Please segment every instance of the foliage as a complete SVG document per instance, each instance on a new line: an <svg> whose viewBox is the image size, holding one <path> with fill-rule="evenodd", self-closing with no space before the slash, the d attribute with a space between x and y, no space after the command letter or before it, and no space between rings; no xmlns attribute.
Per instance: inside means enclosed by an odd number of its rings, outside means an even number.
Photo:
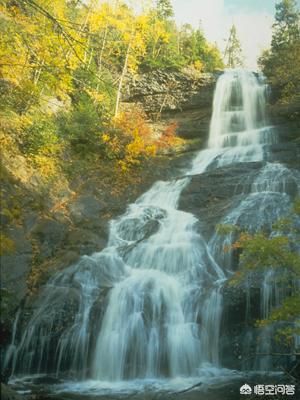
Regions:
<svg viewBox="0 0 300 400"><path fill-rule="evenodd" d="M114 136L107 135L106 141L110 147L112 156L118 160L118 164L124 173L135 165L139 165L142 158L144 157L153 156L156 152L156 147L152 137L152 131L147 123L145 114L141 110L134 108L129 111L125 111L119 114L115 121L115 125L116 131ZM120 132L124 132L121 138L120 140Z"/></svg>
<svg viewBox="0 0 300 400"><path fill-rule="evenodd" d="M300 216L300 200L296 199L290 217L280 219L273 224L272 229L273 234L269 234L261 231L256 233L241 232L238 238L232 246L232 248L241 250L240 261L240 266L243 271L251 271L265 269L273 269L280 268L287 269L294 277L300 277L300 257L297 245L299 239L300 231L296 221L295 216ZM232 227L228 225L228 230L232 231Z"/></svg>
<svg viewBox="0 0 300 400"><path fill-rule="evenodd" d="M239 270L232 279L232 284L238 284L250 273L257 271L262 271L277 270L281 273L282 284L286 285L290 285L290 296L286 298L280 306L273 309L267 319L259 322L259 325L265 325L277 321L287 321L294 322L300 316L300 294L293 289L292 281L297 281L300 277L300 256L298 247L300 232L299 225L297 225L297 219L300 215L300 199L296 200L290 217L278 220L272 227L273 234L268 234L264 232L259 232L252 234L245 232L241 232L237 241L233 244L232 248L237 249L241 252L240 257ZM290 332L295 333L294 329L289 328L285 333ZM232 227L229 226L229 229L232 233Z"/></svg>
<svg viewBox="0 0 300 400"><path fill-rule="evenodd" d="M154 12L149 21L151 27L150 34L147 39L146 44L146 53L144 58L141 62L141 69L151 69L164 68L174 70L179 70L184 67L188 66L192 66L199 70L207 72L213 71L224 67L220 51L215 45L208 43L204 36L203 32L199 29L194 29L191 25L186 24L179 30L172 20L161 20Z"/></svg>
<svg viewBox="0 0 300 400"><path fill-rule="evenodd" d="M113 159L123 170L130 169L143 158L155 153L155 145L143 116L134 115L138 120L133 120L130 112L118 116L119 105L126 74L135 74L144 69L162 68L169 69L179 69L185 66L191 66L200 71L211 71L222 66L220 54L217 48L207 42L202 32L191 27L180 30L174 23L172 6L170 0L158 0L155 5L137 16L132 8L122 1L112 5L109 1L99 2L92 0L81 2L55 0L50 3L44 0L16 0L2 2L0 6L0 57L1 61L0 82L0 120L6 143L14 143L33 165L46 175L53 176L64 159L71 157L89 159ZM165 140L171 146L172 140Z"/></svg>
<svg viewBox="0 0 300 400"><path fill-rule="evenodd" d="M294 0L283 0L276 5L275 22L273 26L273 33L271 45L271 49L264 51L259 60L259 63L264 73L277 91L277 99L281 102L287 102L299 99L300 83L300 13Z"/></svg>
<svg viewBox="0 0 300 400"><path fill-rule="evenodd" d="M157 13L160 19L167 19L174 16L174 13L172 5L170 0L157 0Z"/></svg>
<svg viewBox="0 0 300 400"><path fill-rule="evenodd" d="M197 69L206 72L224 68L224 64L222 60L221 55L217 47L207 42L202 31L199 29L194 30L191 25L185 24L182 28L180 35L181 49L183 56L185 65L192 65Z"/></svg>
<svg viewBox="0 0 300 400"><path fill-rule="evenodd" d="M57 121L60 134L63 138L69 142L74 151L84 156L87 153L103 153L104 142L102 140L103 128L102 124L103 124L101 112L95 105L88 96L84 96L77 104L76 103L70 112L63 112L57 115Z"/></svg>
<svg viewBox="0 0 300 400"><path fill-rule="evenodd" d="M177 145L181 145L183 141L182 139L176 136L176 132L178 127L178 125L175 121L167 126L166 127L162 133L161 137L158 139L157 144L156 143L158 149L160 149L172 147L176 147Z"/></svg>
<svg viewBox="0 0 300 400"><path fill-rule="evenodd" d="M299 39L300 28L299 23L299 10L297 10L297 5L295 0L283 0L274 6L276 10L275 17L275 22L273 26L273 33L271 46L274 51L278 50L282 48L286 48L296 40Z"/></svg>
<svg viewBox="0 0 300 400"><path fill-rule="evenodd" d="M0 233L0 254L1 256L9 254L14 252L15 248L15 242L3 233Z"/></svg>
<svg viewBox="0 0 300 400"><path fill-rule="evenodd" d="M299 319L300 311L300 294L297 293L285 299L280 307L273 310L270 315L268 319L268 322L277 321L295 321L298 317ZM299 332L299 327L298 330Z"/></svg>
<svg viewBox="0 0 300 400"><path fill-rule="evenodd" d="M225 59L227 59L226 66L229 68L233 68L242 67L243 65L243 61L241 45L237 35L237 31L235 25L232 25L229 36L227 44L225 51Z"/></svg>
<svg viewBox="0 0 300 400"><path fill-rule="evenodd" d="M45 153L46 152L50 153L55 151L55 148L59 146L59 139L57 135L56 128L53 118L52 118L46 114L36 112L31 114L33 116L28 115L28 125L24 128L23 135L23 141L22 149L25 154L33 155L37 154L41 152Z"/></svg>
<svg viewBox="0 0 300 400"><path fill-rule="evenodd" d="M0 195L1 208L0 213L1 223L3 220L9 224L9 223L14 222L18 222L21 216L21 208L19 203L16 197L14 196L8 196L6 191L3 186L1 190ZM2 170L1 173L1 179L5 180L4 175Z"/></svg>
<svg viewBox="0 0 300 400"><path fill-rule="evenodd" d="M82 49L77 42L78 35L73 33L67 26L62 27L58 20L67 17L68 9L67 2L56 0L47 5L47 10L44 1L36 2L32 0L8 2L0 9L2 17L1 32L3 39L0 50L1 58L2 73L5 78L17 85L28 85L29 93L31 93L31 84L38 87L43 86L45 90L55 90L62 94L71 87L71 76L70 72L76 68L80 61L82 53Z"/></svg>
<svg viewBox="0 0 300 400"><path fill-rule="evenodd" d="M230 234L234 232L239 232L240 230L240 228L238 226L230 224L218 224L216 228L217 234L221 235L225 235Z"/></svg>

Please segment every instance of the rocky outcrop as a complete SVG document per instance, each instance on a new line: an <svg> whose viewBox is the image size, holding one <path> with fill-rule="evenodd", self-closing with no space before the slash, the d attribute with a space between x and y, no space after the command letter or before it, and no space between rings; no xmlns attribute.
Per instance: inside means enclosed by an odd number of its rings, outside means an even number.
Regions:
<svg viewBox="0 0 300 400"><path fill-rule="evenodd" d="M1 399L4 400L21 400L23 397L16 392L16 391L6 385L2 383L1 384Z"/></svg>
<svg viewBox="0 0 300 400"><path fill-rule="evenodd" d="M193 214L199 219L201 227L201 231L207 241L210 238L216 226L228 212L232 209L249 193L251 184L261 169L263 162L249 162L235 164L196 175L191 177L189 185L184 189L180 199L179 208ZM272 145L268 161L281 162L292 168L296 168L294 173L299 169L300 151L300 146L286 145ZM294 198L297 194L297 187L295 181L286 181L286 191Z"/></svg>
<svg viewBox="0 0 300 400"><path fill-rule="evenodd" d="M174 72L154 71L140 76L131 80L126 87L126 91L123 97L123 101L128 102L141 102L146 112L153 114L159 112L178 111L196 109L200 107L212 107L213 92L218 74L210 74L206 73L194 75L180 72Z"/></svg>
<svg viewBox="0 0 300 400"><path fill-rule="evenodd" d="M189 185L183 191L180 198L179 208L195 215L200 222L201 232L205 239L209 240L214 231L216 226L222 219L241 199L241 195L247 188L244 182L252 182L251 177L254 179L262 165L259 161L258 163L242 163L214 170L201 174L192 176Z"/></svg>
<svg viewBox="0 0 300 400"><path fill-rule="evenodd" d="M134 103L140 105L152 120L154 126L158 122L164 126L168 125L175 122L177 125L177 134L185 139L198 138L206 139L212 110L212 103L215 84L219 73L211 74L197 74L189 72L174 72L154 71L149 73L130 79L124 91L123 98L123 103Z"/></svg>
<svg viewBox="0 0 300 400"><path fill-rule="evenodd" d="M271 162L280 162L289 166L289 167L299 169L300 161L300 141L288 142L283 141L276 144L271 145L267 160Z"/></svg>
<svg viewBox="0 0 300 400"><path fill-rule="evenodd" d="M251 184L258 175L265 162L248 162L246 163L238 163L208 171L198 175L191 176L189 183L182 192L179 203L179 209L189 212L195 215L200 222L201 232L206 240L209 240L215 231L216 226L223 218L226 215L250 193ZM268 161L280 162L288 166L294 173L295 179L287 179L285 182L285 191L294 199L298 194L297 183L299 186L300 146L286 144L271 146L271 150Z"/></svg>
<svg viewBox="0 0 300 400"><path fill-rule="evenodd" d="M270 93L269 99L269 103L267 108L267 112L271 123L276 126L281 142L295 142L300 143L300 97L295 98L284 102L279 99L278 93L276 93L276 88L271 88Z"/></svg>

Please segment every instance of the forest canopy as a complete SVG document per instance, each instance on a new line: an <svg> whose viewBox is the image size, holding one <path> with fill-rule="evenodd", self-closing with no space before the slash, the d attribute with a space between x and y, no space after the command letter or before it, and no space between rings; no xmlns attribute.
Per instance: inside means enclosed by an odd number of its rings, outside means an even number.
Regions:
<svg viewBox="0 0 300 400"><path fill-rule="evenodd" d="M0 9L1 26L0 65L1 124L7 141L13 141L24 154L31 157L36 163L51 162L68 149L81 157L92 156L118 160L125 169L127 162L135 164L139 157L153 153L153 143L143 130L137 131L132 127L126 132L121 132L119 119L127 116L118 115L122 90L126 76L156 69L179 70L186 66L202 71L211 71L223 67L222 57L217 47L207 41L202 31L189 25L179 28L174 21L171 3L165 0L156 1L156 5L137 15L125 2L72 1L62 0L6 0L1 2Z"/></svg>
<svg viewBox="0 0 300 400"><path fill-rule="evenodd" d="M275 21L273 25L273 30L271 48L265 51L262 55L259 61L260 66L272 85L277 91L277 98L282 102L287 102L299 99L300 85L300 13L295 0L283 0L276 4Z"/></svg>

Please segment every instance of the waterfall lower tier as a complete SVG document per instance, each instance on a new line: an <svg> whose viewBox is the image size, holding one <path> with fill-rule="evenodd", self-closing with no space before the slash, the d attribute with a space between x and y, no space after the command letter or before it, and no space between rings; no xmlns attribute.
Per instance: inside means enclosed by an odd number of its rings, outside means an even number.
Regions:
<svg viewBox="0 0 300 400"><path fill-rule="evenodd" d="M179 376L194 376L201 360L200 347L198 336L198 327L195 321L187 319L183 309L184 298L186 294L184 289L176 278L169 276L162 272L149 269L132 271L129 277L115 286L111 293L108 306L103 321L103 327L98 338L97 342L93 367L93 375L94 379L116 380L164 376L174 377Z"/></svg>
<svg viewBox="0 0 300 400"><path fill-rule="evenodd" d="M272 225L278 218L286 215L291 207L292 198L300 187L291 170L279 164L265 162L268 146L276 140L275 130L267 124L265 113L265 86L262 78L245 71L228 71L220 77L216 87L208 148L197 155L184 177L167 182L158 182L129 207L123 216L111 221L108 246L102 252L82 257L78 263L67 268L50 279L41 293L37 306L24 328L17 329L12 345L7 353L6 364L11 365L13 374L54 373L59 376L70 371L78 378L113 382L125 380L188 377L201 377L207 371L215 373L221 368L223 362L220 352L224 310L223 285L237 266L230 248L236 237L234 233L221 236L214 225L214 233L208 240L204 238L202 221L191 213L177 209L180 197L190 183L192 176L239 163L261 162L261 167L256 174L237 184L232 195L234 201L217 223L233 225L254 232L262 228L272 230ZM263 280L262 313L264 317L270 308L270 281ZM253 335L248 334L249 348L254 345ZM251 308L248 303L246 314L250 314Z"/></svg>

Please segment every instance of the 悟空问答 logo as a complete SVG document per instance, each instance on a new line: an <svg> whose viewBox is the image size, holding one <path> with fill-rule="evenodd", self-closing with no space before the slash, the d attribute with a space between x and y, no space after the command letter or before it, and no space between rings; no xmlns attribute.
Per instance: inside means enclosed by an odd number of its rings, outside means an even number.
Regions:
<svg viewBox="0 0 300 400"><path fill-rule="evenodd" d="M240 389L240 394L248 395L252 394L252 389L248 384L244 384Z"/></svg>

